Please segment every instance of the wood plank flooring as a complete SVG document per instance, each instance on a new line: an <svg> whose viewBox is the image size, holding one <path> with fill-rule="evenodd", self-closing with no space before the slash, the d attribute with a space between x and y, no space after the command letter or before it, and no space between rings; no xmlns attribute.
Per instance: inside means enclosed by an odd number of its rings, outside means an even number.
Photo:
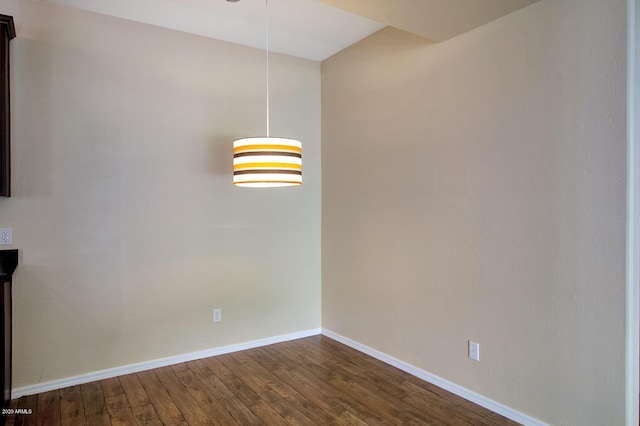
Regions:
<svg viewBox="0 0 640 426"><path fill-rule="evenodd" d="M7 418L7 426L120 425L172 426L195 425L471 425L501 426L518 424L324 336L314 336L307 338L170 366L20 398L12 401L11 408L32 409L32 414L15 414Z"/></svg>

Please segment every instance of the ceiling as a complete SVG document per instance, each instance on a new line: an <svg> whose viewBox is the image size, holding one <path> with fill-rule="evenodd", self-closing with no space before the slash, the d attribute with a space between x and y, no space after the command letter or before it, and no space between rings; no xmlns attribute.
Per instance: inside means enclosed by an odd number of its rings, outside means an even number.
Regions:
<svg viewBox="0 0 640 426"><path fill-rule="evenodd" d="M392 26L437 41L442 41L460 34L526 6L539 0L268 0L269 32L269 50L318 61L323 60L386 26ZM241 0L234 2L223 0L39 0L48 3L53 3L158 26L262 49L266 47L266 0Z"/></svg>
<svg viewBox="0 0 640 426"><path fill-rule="evenodd" d="M379 22L407 31L438 42L444 41L471 30L503 16L535 3L540 0L319 0L326 4L332 5Z"/></svg>

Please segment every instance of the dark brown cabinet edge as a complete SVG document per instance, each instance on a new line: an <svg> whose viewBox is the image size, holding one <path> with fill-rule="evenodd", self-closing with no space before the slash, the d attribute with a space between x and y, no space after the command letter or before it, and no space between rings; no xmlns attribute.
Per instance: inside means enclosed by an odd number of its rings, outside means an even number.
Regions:
<svg viewBox="0 0 640 426"><path fill-rule="evenodd" d="M11 376L12 362L12 283L13 273L18 265L18 260L19 253L17 249L11 249L9 250L0 250L0 286L2 287L0 291L0 304L2 323L2 339L0 339L0 363L2 367L3 397L3 408L7 408L11 399L11 394L12 380ZM7 417L4 412L0 416L0 425L4 425Z"/></svg>
<svg viewBox="0 0 640 426"><path fill-rule="evenodd" d="M10 128L10 80L9 43L16 35L13 19L13 17L5 15L0 15L0 196L11 197L11 158L10 139L11 135Z"/></svg>

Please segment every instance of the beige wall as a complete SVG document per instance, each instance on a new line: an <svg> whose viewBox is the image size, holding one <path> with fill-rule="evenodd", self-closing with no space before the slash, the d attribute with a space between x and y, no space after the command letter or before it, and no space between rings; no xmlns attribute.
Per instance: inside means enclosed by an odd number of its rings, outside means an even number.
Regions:
<svg viewBox="0 0 640 426"><path fill-rule="evenodd" d="M14 283L14 388L113 367L320 327L320 64L272 54L272 134L298 138L304 142L305 184L300 188L252 190L231 185L232 139L263 134L265 130L265 72L263 51L37 2L3 0L0 12L14 16L19 37L12 42L13 198L0 200L0 225L13 227L14 246L23 252ZM212 324L212 308L223 308L223 323Z"/></svg>
<svg viewBox="0 0 640 426"><path fill-rule="evenodd" d="M624 423L625 193L625 65L626 12L624 0L546 0L439 45L388 28L322 63L323 200L322 233L323 290L322 305L323 327L409 363L543 421L560 425L620 425ZM479 364L467 358L467 340L481 343Z"/></svg>
<svg viewBox="0 0 640 426"><path fill-rule="evenodd" d="M397 31L385 30L323 63L322 326L377 349L532 416L554 424L622 424L624 412L625 1L545 0L535 5L445 43L431 44ZM11 226L23 257L14 285L14 386L19 387L127 364L320 327L320 68L318 63L272 55L272 133L304 140L305 184L302 188L262 191L235 188L230 184L232 139L264 132L264 54L257 50L36 2L4 0L0 12L15 16L19 38L12 42L13 198L0 201L0 226ZM481 342L481 363L470 361L465 354L469 338ZM212 308L223 308L223 323L211 324Z"/></svg>

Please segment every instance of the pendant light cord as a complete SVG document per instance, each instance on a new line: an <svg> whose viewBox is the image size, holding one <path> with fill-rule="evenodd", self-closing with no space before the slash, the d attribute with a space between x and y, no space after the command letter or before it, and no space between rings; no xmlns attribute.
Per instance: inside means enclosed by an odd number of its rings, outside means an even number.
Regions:
<svg viewBox="0 0 640 426"><path fill-rule="evenodd" d="M269 87L270 80L269 75L269 19L268 0L265 0L266 14L266 104L267 102L266 109L267 113L266 116L266 134L268 138L270 135L270 116L269 109L270 107L269 94L270 96Z"/></svg>

